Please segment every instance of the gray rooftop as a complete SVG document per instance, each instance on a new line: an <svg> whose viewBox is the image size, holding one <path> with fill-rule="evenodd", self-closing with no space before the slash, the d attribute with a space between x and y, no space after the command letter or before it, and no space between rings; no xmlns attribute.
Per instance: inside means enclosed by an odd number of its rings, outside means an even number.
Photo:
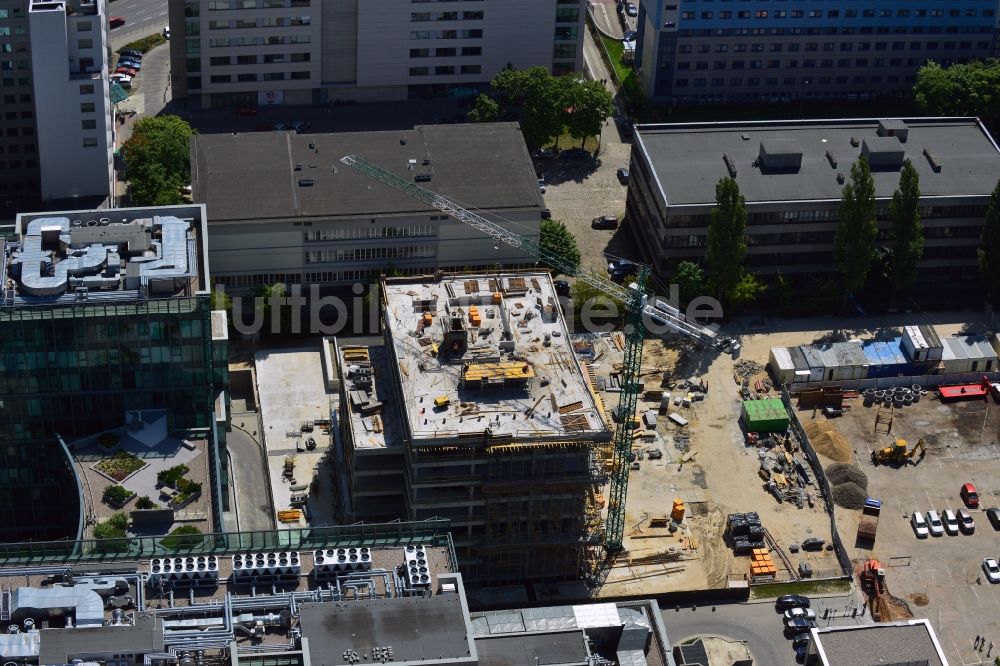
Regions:
<svg viewBox="0 0 1000 666"><path fill-rule="evenodd" d="M528 666L542 664L549 666L584 666L588 665L587 638L581 629L571 629L565 631L536 634L526 634L502 636L476 637L476 644L480 666Z"/></svg>
<svg viewBox="0 0 1000 666"><path fill-rule="evenodd" d="M812 630L814 640L818 641L818 649L825 655L824 666L861 666L886 663L899 664L923 664L927 666L946 666L947 662L941 650L936 636L927 620L922 619L880 624L829 628Z"/></svg>
<svg viewBox="0 0 1000 666"><path fill-rule="evenodd" d="M45 629L40 632L40 645L39 664L69 664L75 658L83 658L92 654L160 652L164 649L163 634L159 620L150 614L137 613L135 626L109 626L80 629Z"/></svg>
<svg viewBox="0 0 1000 666"><path fill-rule="evenodd" d="M192 184L194 200L208 204L212 221L328 216L355 216L432 211L428 206L342 164L339 158L352 153L401 176L412 175L431 174L431 180L420 185L473 207L488 210L543 207L533 165L517 123L418 126L411 130L298 135L291 132L270 132L196 135L192 139Z"/></svg>
<svg viewBox="0 0 1000 666"><path fill-rule="evenodd" d="M506 443L534 443L547 438L567 438L594 441L611 437L603 411L572 349L550 274L517 274L444 276L439 280L406 278L386 280L383 291L385 302L384 319L393 344L404 404L399 407L408 423L412 443L417 445L490 432L494 438L510 438ZM437 398L446 398L449 404L434 405Z"/></svg>
<svg viewBox="0 0 1000 666"><path fill-rule="evenodd" d="M371 652L373 647L393 647L393 663L401 664L425 662L430 663L466 662L471 656L472 638L461 596L457 592L424 597L381 598L347 603L305 603L300 606L302 634L308 638L310 656L313 664L342 664L346 651L356 651L359 656Z"/></svg>
<svg viewBox="0 0 1000 666"><path fill-rule="evenodd" d="M976 119L960 118L882 119L882 127L896 134L878 137L878 119L755 122L743 123L697 123L639 126L636 141L638 149L645 153L670 205L714 204L716 182L729 174L723 155L727 155L735 162L737 183L747 202L818 200L840 200L844 184L837 182L838 173L849 179L851 166L865 150L876 150L885 167L876 168L872 159L877 197L890 197L898 185L900 164L895 162L894 150L902 150L918 171L922 196L989 195L1000 178L1000 152L986 130ZM754 164L762 154L761 147L787 150L792 141L802 149L800 167L763 170ZM936 173L925 149L941 167Z"/></svg>
<svg viewBox="0 0 1000 666"><path fill-rule="evenodd" d="M943 349L942 360L967 359L996 359L997 355L991 344L985 337L977 336L957 336L941 338Z"/></svg>
<svg viewBox="0 0 1000 666"><path fill-rule="evenodd" d="M350 418L354 447L362 449L394 447L402 446L406 440L401 429L400 410L393 404L395 395L392 384L395 369L391 366L387 350L383 345L374 346L352 345L347 340L334 340L337 353L337 363L340 380L345 384L348 400L345 406ZM384 409L386 401L391 405Z"/></svg>

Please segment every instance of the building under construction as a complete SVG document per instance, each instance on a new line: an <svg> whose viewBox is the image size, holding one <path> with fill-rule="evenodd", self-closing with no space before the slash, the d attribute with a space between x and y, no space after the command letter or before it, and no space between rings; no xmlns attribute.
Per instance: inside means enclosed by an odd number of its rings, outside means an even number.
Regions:
<svg viewBox="0 0 1000 666"><path fill-rule="evenodd" d="M382 283L385 346L378 348L333 343L341 398L341 432L348 470L346 519L369 520L404 517L415 521L439 516L450 519L459 562L466 579L478 584L574 579L589 572L597 561L603 532L601 487L606 480L606 457L611 436L607 414L586 373L574 355L550 275L541 273L389 279Z"/></svg>

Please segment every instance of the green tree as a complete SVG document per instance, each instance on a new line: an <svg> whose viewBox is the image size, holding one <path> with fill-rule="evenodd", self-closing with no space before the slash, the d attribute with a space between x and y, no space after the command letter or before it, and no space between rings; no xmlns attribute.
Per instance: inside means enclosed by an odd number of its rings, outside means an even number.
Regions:
<svg viewBox="0 0 1000 666"><path fill-rule="evenodd" d="M538 66L519 71L509 67L499 71L490 84L496 97L502 100L506 108L518 108L522 133L529 148L538 148L559 137L563 129L565 109L565 86L561 80L552 76L547 68Z"/></svg>
<svg viewBox="0 0 1000 666"><path fill-rule="evenodd" d="M167 550L183 550L192 549L202 544L204 537L201 532L197 527L190 525L183 525L171 531L169 535L160 539L160 545Z"/></svg>
<svg viewBox="0 0 1000 666"><path fill-rule="evenodd" d="M690 261L681 261L677 266L672 277L672 281L678 285L679 296L681 305L685 305L698 296L703 295L705 288L705 278L703 270L698 264Z"/></svg>
<svg viewBox="0 0 1000 666"><path fill-rule="evenodd" d="M720 300L727 297L733 286L740 282L744 272L743 263L747 248L744 237L747 216L745 201L735 180L730 177L724 177L716 184L716 206L712 209L710 221L707 232L707 245L706 258L716 296Z"/></svg>
<svg viewBox="0 0 1000 666"><path fill-rule="evenodd" d="M918 263L923 253L924 242L919 210L919 176L911 161L906 160L900 174L899 188L894 192L889 208L889 216L891 221L892 243L890 259L890 275L894 300L911 287L916 278Z"/></svg>
<svg viewBox="0 0 1000 666"><path fill-rule="evenodd" d="M978 250L978 257L980 272L984 282L990 302L995 306L1000 304L1000 183L999 181L992 194L987 208L984 227L982 232L980 246Z"/></svg>
<svg viewBox="0 0 1000 666"><path fill-rule="evenodd" d="M913 89L915 98L919 106L930 115L957 116L979 116L989 124L996 122L1000 117L1000 61L991 58L985 62L977 61L944 67L934 62L929 62L918 70L917 79Z"/></svg>
<svg viewBox="0 0 1000 666"><path fill-rule="evenodd" d="M475 106L467 115L469 121L474 122L494 122L498 120L500 116L500 107L498 103L486 94L480 94L476 100Z"/></svg>
<svg viewBox="0 0 1000 666"><path fill-rule="evenodd" d="M128 193L133 205L165 205L183 202L180 188L190 182L190 141L195 132L187 122L176 115L141 118L134 126L132 134L123 147L123 154L126 160L129 185Z"/></svg>
<svg viewBox="0 0 1000 666"><path fill-rule="evenodd" d="M137 498L135 502L135 508L139 510L155 509L159 506L154 502L147 496L142 496Z"/></svg>
<svg viewBox="0 0 1000 666"><path fill-rule="evenodd" d="M225 291L218 289L212 289L210 300L212 310L223 310L230 313L232 309L232 299Z"/></svg>
<svg viewBox="0 0 1000 666"><path fill-rule="evenodd" d="M260 285L255 291L255 310L263 313L263 335L290 332L291 313L289 308L280 303L280 299L287 297L287 289L285 284L280 282L269 285ZM273 308L275 304L279 308L278 323L280 330L276 330L273 321Z"/></svg>
<svg viewBox="0 0 1000 666"><path fill-rule="evenodd" d="M540 226L540 244L542 249L558 256L575 267L579 267L581 256L575 237L569 231L564 223L553 220L542 220ZM554 269L559 270L557 266L549 266Z"/></svg>
<svg viewBox="0 0 1000 666"><path fill-rule="evenodd" d="M742 307L752 302L761 294L766 290L766 285L757 279L754 275L744 272L736 283L732 285L726 293L726 302L731 305L737 307Z"/></svg>
<svg viewBox="0 0 1000 666"><path fill-rule="evenodd" d="M563 123L571 136L582 141L580 146L584 146L587 138L599 135L607 118L614 112L613 96L600 81L586 79L582 77L562 77L564 84L565 98L561 107L565 110Z"/></svg>
<svg viewBox="0 0 1000 666"><path fill-rule="evenodd" d="M834 253L837 266L843 278L845 288L852 294L865 283L875 255L875 242L877 234L875 194L874 183L867 159L862 157L851 166L851 180L843 189L842 201L839 208L839 224L836 232Z"/></svg>

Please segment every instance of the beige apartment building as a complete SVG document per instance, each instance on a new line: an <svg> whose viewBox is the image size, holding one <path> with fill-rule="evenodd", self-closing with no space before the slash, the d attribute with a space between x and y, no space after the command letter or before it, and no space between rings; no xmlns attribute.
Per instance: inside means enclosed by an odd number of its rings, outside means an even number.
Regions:
<svg viewBox="0 0 1000 666"><path fill-rule="evenodd" d="M508 64L520 69L541 64L557 75L581 69L585 10L581 0L169 0L173 98L186 98L191 108L223 108L236 106L324 104L337 101L384 101L448 97L473 97L486 87L494 75Z"/></svg>

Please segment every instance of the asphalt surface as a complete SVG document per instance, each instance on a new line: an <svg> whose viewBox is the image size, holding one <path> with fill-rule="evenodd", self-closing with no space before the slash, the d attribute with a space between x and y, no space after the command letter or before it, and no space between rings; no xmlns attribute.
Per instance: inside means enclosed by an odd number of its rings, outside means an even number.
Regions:
<svg viewBox="0 0 1000 666"><path fill-rule="evenodd" d="M233 414L234 427L227 435L227 446L231 459L234 478L232 483L236 502L236 510L240 530L271 530L275 528L268 490L267 475L264 470L261 446L251 434L255 431L260 434L259 424L255 414ZM244 424L247 430L239 428L240 423Z"/></svg>
<svg viewBox="0 0 1000 666"><path fill-rule="evenodd" d="M679 610L667 608L662 611L663 622L672 646L699 636L715 636L746 643L756 663L771 666L792 666L796 663L790 640L784 636L782 616L775 610L772 600L748 603L710 604L695 605L697 610L692 610L692 604L681 606ZM842 616L852 603L853 596L812 598L812 608L817 611L819 627L869 623L871 619L867 615L863 618L842 617L823 619L824 610L829 609Z"/></svg>
<svg viewBox="0 0 1000 666"><path fill-rule="evenodd" d="M150 34L158 33L168 24L167 17L167 0L115 0L108 5L107 11L109 16L120 16L126 19L124 25L110 30L109 35L113 48L117 48L124 42ZM127 35L128 40L124 39Z"/></svg>

